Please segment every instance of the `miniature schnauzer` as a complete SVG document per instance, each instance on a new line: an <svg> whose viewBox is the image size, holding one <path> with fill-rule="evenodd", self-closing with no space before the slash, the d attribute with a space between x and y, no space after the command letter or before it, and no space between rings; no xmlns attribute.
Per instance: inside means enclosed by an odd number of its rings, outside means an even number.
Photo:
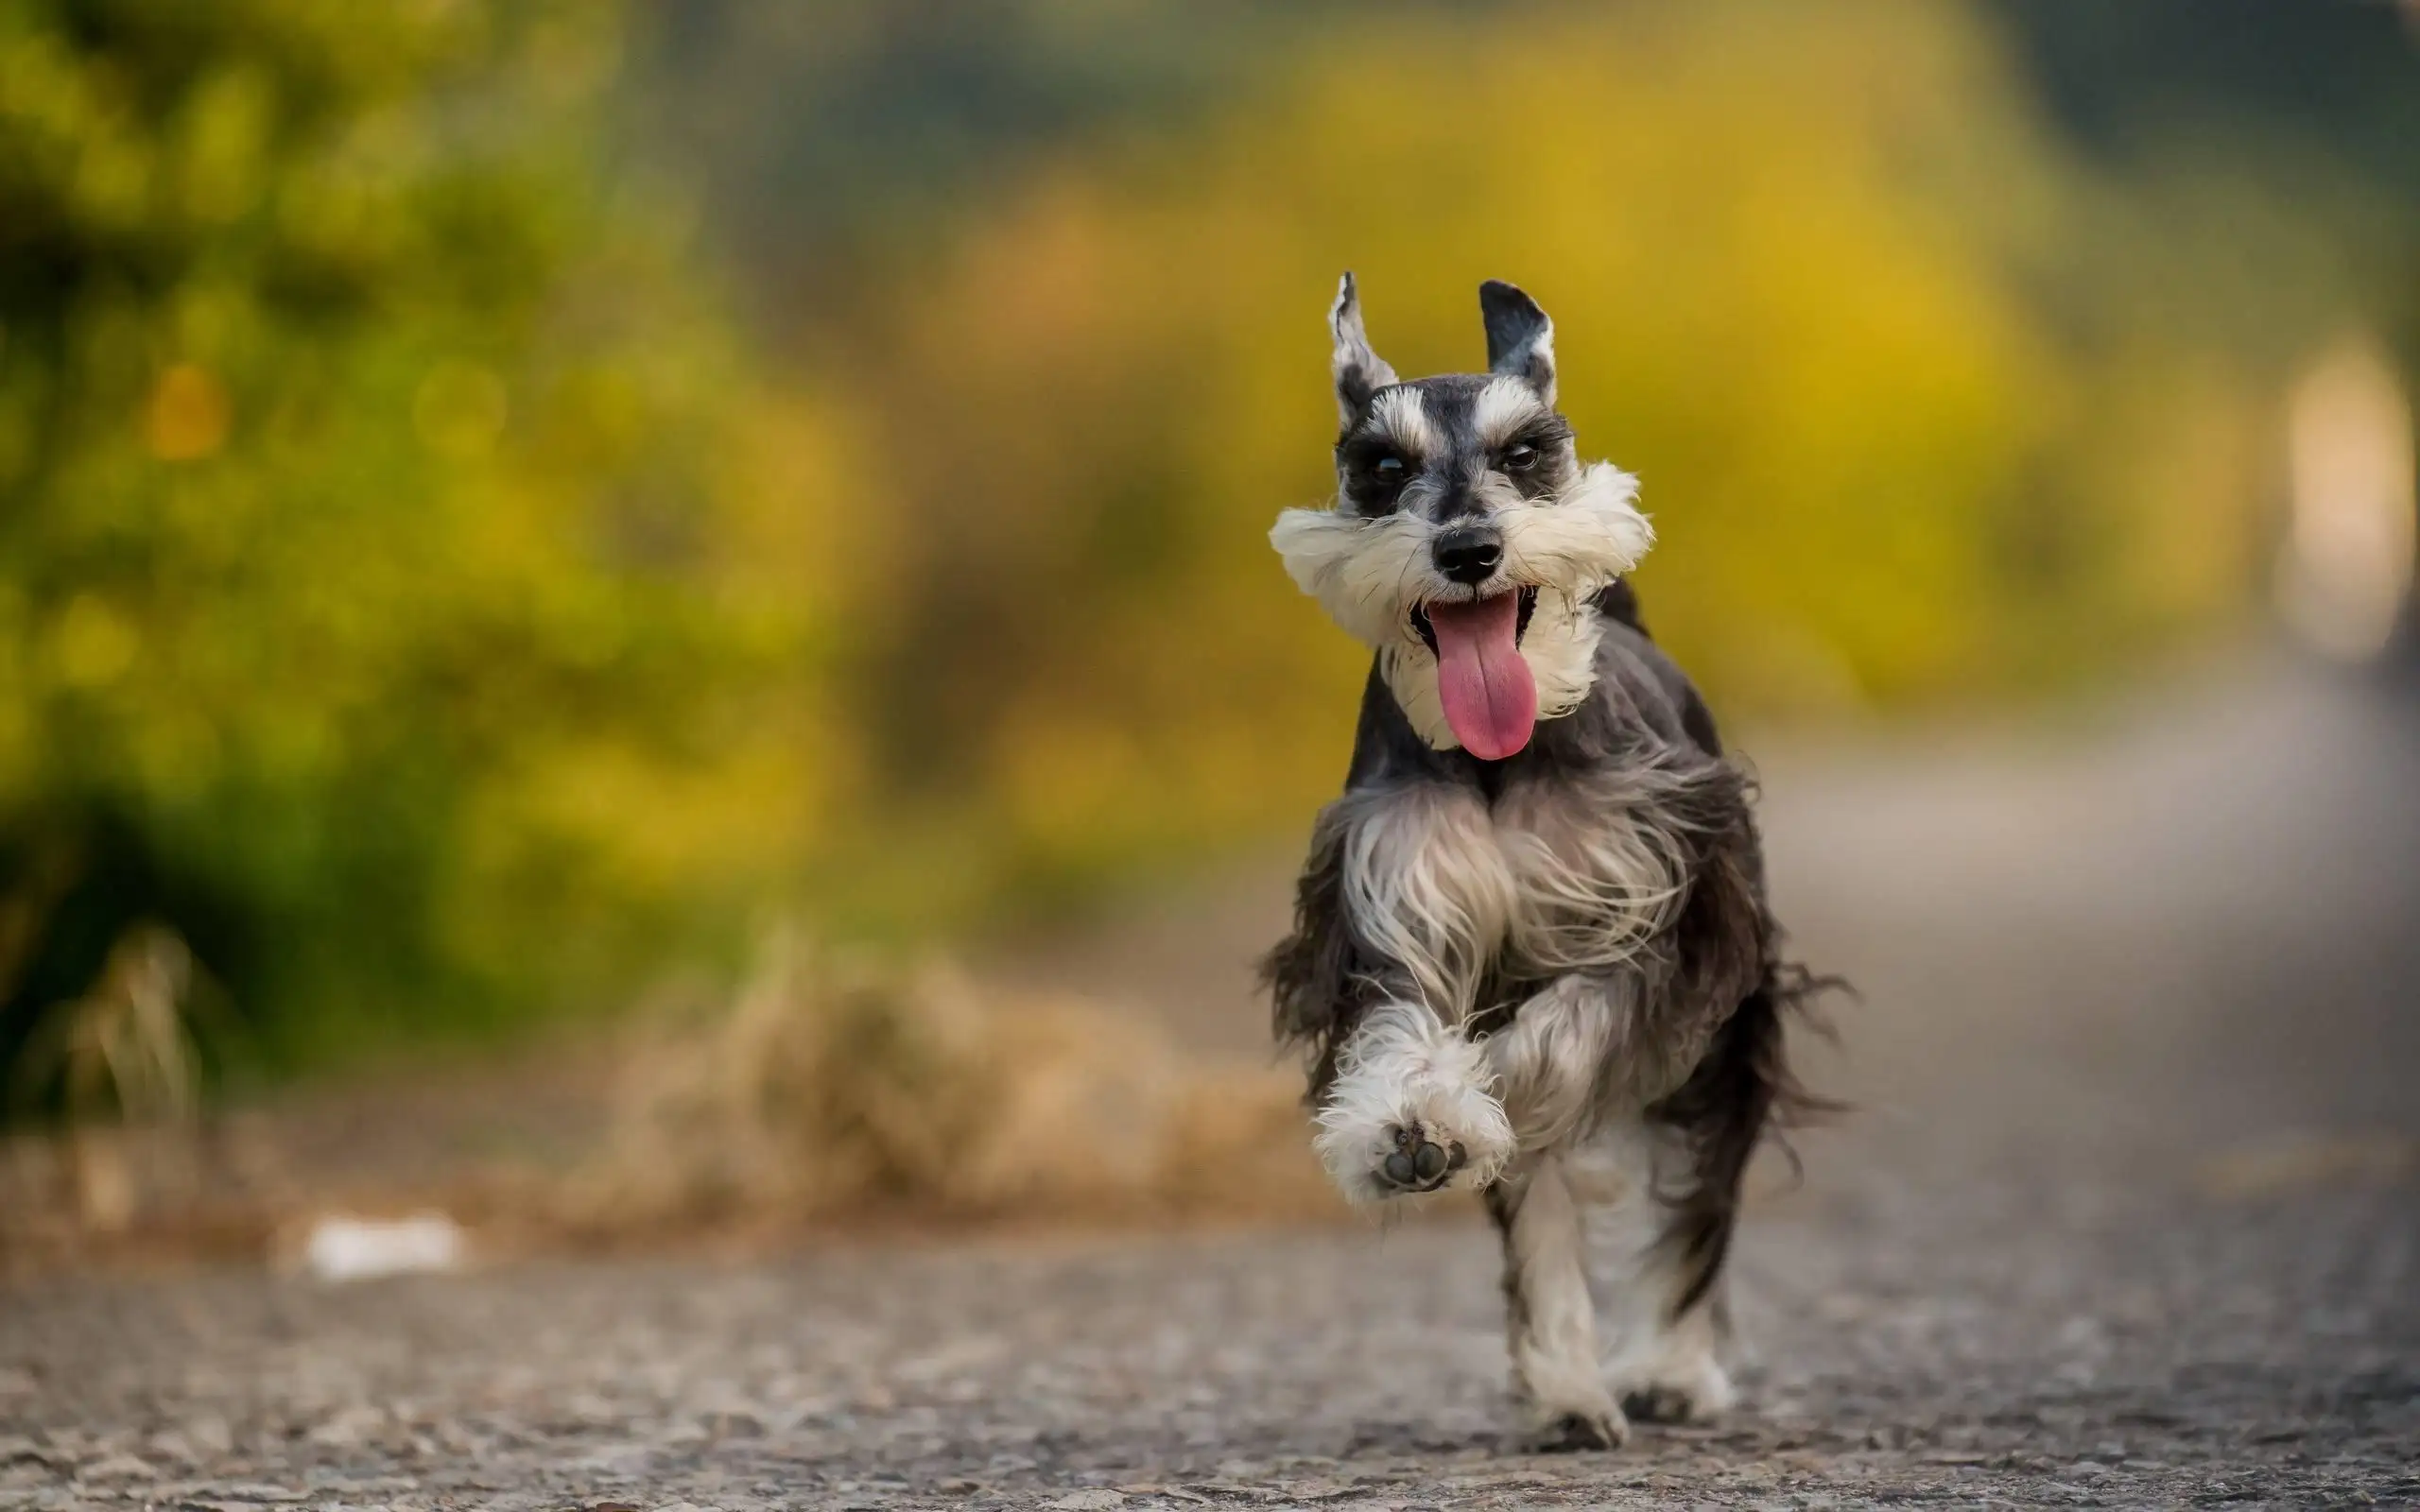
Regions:
<svg viewBox="0 0 2420 1512"><path fill-rule="evenodd" d="M1732 1401L1722 1277L1747 1160L1772 1120L1807 1102L1784 1063L1784 1019L1820 985L1779 957L1745 775L1723 752L1701 696L1649 637L1625 577L1653 541L1634 477L1606 462L1582 463L1557 397L1551 322L1530 297L1499 281L1479 289L1490 371L1403 381L1371 349L1350 273L1332 310L1340 496L1333 508L1285 511L1270 536L1295 582L1374 652L1344 793L1318 816L1290 935L1262 963L1280 1040L1306 1050L1319 1158L1348 1197L1366 1202L1455 1188L1478 1191L1502 1237L1514 1390L1542 1445L1580 1449L1620 1445L1630 1416L1677 1420L1718 1413ZM1615 1275L1603 1314L1611 1350L1601 1355L1582 1216L1593 1206Z"/></svg>

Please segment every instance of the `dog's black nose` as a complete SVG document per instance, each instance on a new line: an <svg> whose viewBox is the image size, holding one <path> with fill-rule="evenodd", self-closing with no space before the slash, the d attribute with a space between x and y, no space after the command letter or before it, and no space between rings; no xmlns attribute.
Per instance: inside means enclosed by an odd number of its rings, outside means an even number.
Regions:
<svg viewBox="0 0 2420 1512"><path fill-rule="evenodd" d="M1436 539L1431 551L1439 571L1451 581L1476 587L1493 576L1502 561L1503 552L1500 538L1491 531L1465 528L1448 532Z"/></svg>

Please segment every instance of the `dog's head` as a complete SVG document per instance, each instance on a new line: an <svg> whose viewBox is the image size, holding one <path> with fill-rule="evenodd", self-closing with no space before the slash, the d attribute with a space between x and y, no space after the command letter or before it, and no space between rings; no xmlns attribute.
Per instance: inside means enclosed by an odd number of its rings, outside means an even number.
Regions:
<svg viewBox="0 0 2420 1512"><path fill-rule="evenodd" d="M1527 294L1493 280L1479 289L1491 371L1402 382L1368 343L1353 275L1345 274L1332 314L1334 379L1342 423L1336 450L1340 493L1334 509L1288 509L1270 532L1291 576L1342 627L1375 649L1392 692L1429 744L1497 761L1526 747L1537 720L1570 713L1589 693L1600 624L1592 598L1633 568L1653 541L1651 526L1635 507L1636 480L1606 462L1580 463L1570 425L1556 409L1552 321Z"/></svg>

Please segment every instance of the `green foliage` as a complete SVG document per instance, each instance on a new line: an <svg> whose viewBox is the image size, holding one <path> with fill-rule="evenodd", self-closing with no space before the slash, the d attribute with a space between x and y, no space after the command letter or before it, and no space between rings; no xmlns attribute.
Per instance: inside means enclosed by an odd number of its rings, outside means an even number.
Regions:
<svg viewBox="0 0 2420 1512"><path fill-rule="evenodd" d="M620 46L613 5L320 5L312 0L9 0L0 7L0 784L8 930L0 932L1 1053L91 976L114 936L146 915L176 927L275 1046L308 1051L378 1026L463 1022L621 983L696 919L780 885L811 836L824 761L808 711L822 634L799 532L813 528L816 416L774 409L702 297L678 213L600 172L596 115Z"/></svg>

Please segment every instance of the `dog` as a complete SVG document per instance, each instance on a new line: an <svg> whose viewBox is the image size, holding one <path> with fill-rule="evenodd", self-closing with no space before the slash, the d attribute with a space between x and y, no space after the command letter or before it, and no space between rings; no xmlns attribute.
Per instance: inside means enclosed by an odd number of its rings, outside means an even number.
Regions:
<svg viewBox="0 0 2420 1512"><path fill-rule="evenodd" d="M1557 397L1552 321L1520 288L1492 280L1479 289L1489 371L1403 381L1370 347L1354 276L1345 274L1331 312L1339 494L1332 507L1284 511L1270 535L1294 582L1374 653L1343 794L1318 816L1288 935L1261 963L1279 1041L1305 1052L1318 1157L1347 1197L1367 1204L1444 1190L1477 1191L1501 1237L1514 1396L1540 1448L1613 1449L1632 1419L1702 1419L1732 1405L1724 1273L1748 1158L1778 1118L1812 1107L1785 1060L1785 1021L1824 985L1780 956L1782 937L1767 904L1749 778L1726 754L1700 692L1650 638L1627 576L1654 541L1634 477L1607 462L1582 462ZM1602 1318L1592 1297L1582 1213L1588 1209L1615 1272Z"/></svg>

